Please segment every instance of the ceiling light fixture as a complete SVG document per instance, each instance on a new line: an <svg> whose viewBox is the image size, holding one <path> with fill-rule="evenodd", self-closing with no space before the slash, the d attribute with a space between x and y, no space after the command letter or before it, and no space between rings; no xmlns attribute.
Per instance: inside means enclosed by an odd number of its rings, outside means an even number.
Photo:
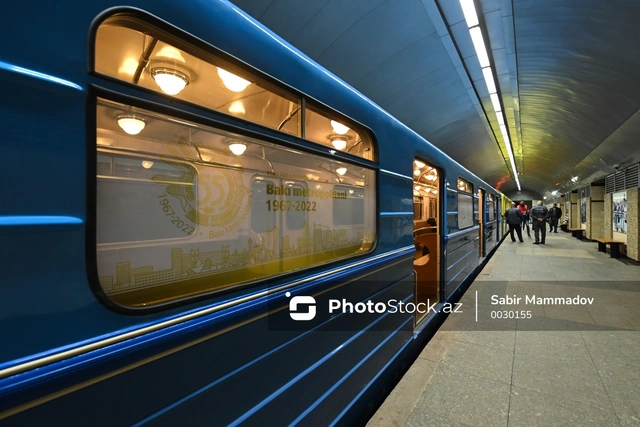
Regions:
<svg viewBox="0 0 640 427"><path fill-rule="evenodd" d="M235 142L228 145L229 148L232 153L238 156L242 155L245 151L247 147L245 143Z"/></svg>
<svg viewBox="0 0 640 427"><path fill-rule="evenodd" d="M231 104L231 105L228 110L230 113L239 114L245 114L246 112L243 104L242 101L236 101Z"/></svg>
<svg viewBox="0 0 640 427"><path fill-rule="evenodd" d="M420 169L425 167L426 165L426 164L420 161L417 160L413 161L415 162L416 167L420 168Z"/></svg>
<svg viewBox="0 0 640 427"><path fill-rule="evenodd" d="M347 144L347 139L349 139L345 136L339 135L333 135L329 137L329 138L332 144L336 149L341 151L345 149Z"/></svg>
<svg viewBox="0 0 640 427"><path fill-rule="evenodd" d="M496 86L494 81L491 67L486 67L482 69L482 70L487 88L490 94L492 93L496 93L497 91Z"/></svg>
<svg viewBox="0 0 640 427"><path fill-rule="evenodd" d="M143 160L141 163L144 168L147 169L151 168L155 162L147 160Z"/></svg>
<svg viewBox="0 0 640 427"><path fill-rule="evenodd" d="M502 110L499 97L498 97L497 93L492 93L491 95L490 93L490 98L495 111L496 111L496 113L503 111Z"/></svg>
<svg viewBox="0 0 640 427"><path fill-rule="evenodd" d="M118 124L127 134L134 135L138 134L145 128L146 124L146 120L142 117L132 114L117 114L116 119Z"/></svg>
<svg viewBox="0 0 640 427"><path fill-rule="evenodd" d="M491 65L485 44L476 9L474 0L458 0L462 9L478 59L492 103L501 131L508 154L514 177L518 191L522 191L518 177L518 172L516 168L514 154L505 124L504 117L501 115L503 110L500 98L497 92L497 86L494 80Z"/></svg>
<svg viewBox="0 0 640 427"><path fill-rule="evenodd" d="M488 56L480 27L477 26L469 29L471 36L478 59L480 63L481 68L489 67L491 65Z"/></svg>
<svg viewBox="0 0 640 427"><path fill-rule="evenodd" d="M336 171L337 173L342 176L347 172L347 168L345 167L340 167L336 169Z"/></svg>
<svg viewBox="0 0 640 427"><path fill-rule="evenodd" d="M469 28L479 25L479 21L478 20L477 15L474 4L474 0L460 0L461 7L462 7L465 19Z"/></svg>
<svg viewBox="0 0 640 427"><path fill-rule="evenodd" d="M218 74L222 80L224 85L230 90L234 92L242 92L245 88L252 83L234 74L223 69L218 67Z"/></svg>
<svg viewBox="0 0 640 427"><path fill-rule="evenodd" d="M578 176L575 176L571 178L571 181L574 183L576 183L578 180L579 179Z"/></svg>
<svg viewBox="0 0 640 427"><path fill-rule="evenodd" d="M167 67L151 68L151 75L162 91L169 95L176 95L179 93L189 84L190 80L186 73Z"/></svg>
<svg viewBox="0 0 640 427"><path fill-rule="evenodd" d="M333 120L330 121L330 122L333 129L335 133L342 135L346 134L350 129L350 128L340 123Z"/></svg>

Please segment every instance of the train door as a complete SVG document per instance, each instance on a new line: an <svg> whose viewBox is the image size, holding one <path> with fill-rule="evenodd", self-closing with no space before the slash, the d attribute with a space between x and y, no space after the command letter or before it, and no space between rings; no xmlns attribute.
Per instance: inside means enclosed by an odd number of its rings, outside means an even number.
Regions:
<svg viewBox="0 0 640 427"><path fill-rule="evenodd" d="M442 195L440 189L441 175L437 169L421 159L414 159L414 189L413 193L414 205L414 241L416 248L416 253L414 259L415 287L415 303L421 310L416 310L415 325L427 317L427 308L436 303L440 302L443 294L441 289L440 274L441 258L440 237L442 232L440 215L441 199Z"/></svg>
<svg viewBox="0 0 640 427"><path fill-rule="evenodd" d="M479 254L480 258L485 257L485 195L485 191L481 187L478 191L478 201L477 210L479 229Z"/></svg>

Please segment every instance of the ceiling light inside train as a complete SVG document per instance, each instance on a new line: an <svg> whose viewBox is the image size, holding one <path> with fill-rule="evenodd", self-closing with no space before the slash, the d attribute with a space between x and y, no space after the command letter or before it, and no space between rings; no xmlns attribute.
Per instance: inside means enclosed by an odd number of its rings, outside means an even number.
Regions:
<svg viewBox="0 0 640 427"><path fill-rule="evenodd" d="M414 162L416 166L416 167L420 169L425 167L426 165L426 164L420 161L416 160Z"/></svg>
<svg viewBox="0 0 640 427"><path fill-rule="evenodd" d="M240 114L245 114L246 112L243 103L240 101L236 101L231 104L228 111L231 113Z"/></svg>
<svg viewBox="0 0 640 427"><path fill-rule="evenodd" d="M218 74L222 80L224 85L230 90L234 92L240 92L244 90L251 82L248 81L238 76L223 69L218 67Z"/></svg>
<svg viewBox="0 0 640 427"><path fill-rule="evenodd" d="M343 150L346 148L347 142L345 138L343 137L337 137L335 138L331 138L332 145L338 150Z"/></svg>
<svg viewBox="0 0 640 427"><path fill-rule="evenodd" d="M415 175L413 176L419 176L421 172L420 171L419 169L415 169L413 174Z"/></svg>
<svg viewBox="0 0 640 427"><path fill-rule="evenodd" d="M341 135L343 135L347 133L350 129L350 128L340 123L333 120L330 121L332 127L334 131L335 132Z"/></svg>
<svg viewBox="0 0 640 427"><path fill-rule="evenodd" d="M152 167L154 163L153 161L151 161L145 160L141 162L142 166L146 169L148 169Z"/></svg>
<svg viewBox="0 0 640 427"><path fill-rule="evenodd" d="M152 76L162 91L169 95L176 95L182 91L189 83L189 77L183 72L170 68L162 67L164 68L154 68L150 71Z"/></svg>
<svg viewBox="0 0 640 427"><path fill-rule="evenodd" d="M146 120L138 116L132 115L128 115L124 114L116 116L117 121L119 126L128 134L132 135L136 135L140 133L144 129L146 125Z"/></svg>
<svg viewBox="0 0 640 427"><path fill-rule="evenodd" d="M340 167L336 169L336 172L340 175L342 176L343 175L347 172L347 168L345 167Z"/></svg>
<svg viewBox="0 0 640 427"><path fill-rule="evenodd" d="M230 143L228 147L232 153L238 156L242 155L245 151L247 147L244 143Z"/></svg>

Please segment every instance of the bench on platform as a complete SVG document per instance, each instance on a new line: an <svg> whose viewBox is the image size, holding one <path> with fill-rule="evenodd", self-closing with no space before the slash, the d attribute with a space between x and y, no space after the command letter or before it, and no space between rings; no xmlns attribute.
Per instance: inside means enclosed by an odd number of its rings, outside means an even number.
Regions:
<svg viewBox="0 0 640 427"><path fill-rule="evenodd" d="M609 244L611 248L610 253L611 258L620 258L620 244L624 244L624 242L619 241L609 238L598 238L593 240L598 241L598 251L606 253L606 245Z"/></svg>
<svg viewBox="0 0 640 427"><path fill-rule="evenodd" d="M568 228L569 231L571 231L573 237L575 237L581 240L582 240L583 236L583 234L585 230L581 228Z"/></svg>

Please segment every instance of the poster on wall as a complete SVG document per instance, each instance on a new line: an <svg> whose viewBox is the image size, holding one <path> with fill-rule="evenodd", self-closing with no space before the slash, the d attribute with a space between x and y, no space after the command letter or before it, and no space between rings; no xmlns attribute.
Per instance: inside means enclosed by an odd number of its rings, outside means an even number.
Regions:
<svg viewBox="0 0 640 427"><path fill-rule="evenodd" d="M621 233L627 233L627 194L625 190L624 192L614 193L613 196L613 231Z"/></svg>
<svg viewBox="0 0 640 427"><path fill-rule="evenodd" d="M581 207L580 211L581 215L581 222L582 224L586 224L586 214L587 210L586 205L587 207L586 198L582 198L581 201Z"/></svg>
<svg viewBox="0 0 640 427"><path fill-rule="evenodd" d="M568 221L570 217L571 204L570 200L567 200L565 203L565 216Z"/></svg>

